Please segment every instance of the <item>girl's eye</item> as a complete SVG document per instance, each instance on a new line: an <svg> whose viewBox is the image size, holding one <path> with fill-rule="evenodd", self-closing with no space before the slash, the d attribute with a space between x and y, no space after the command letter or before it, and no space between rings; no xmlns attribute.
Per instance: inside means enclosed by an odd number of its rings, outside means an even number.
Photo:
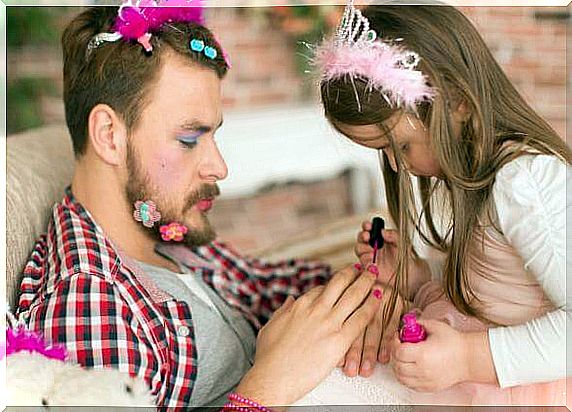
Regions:
<svg viewBox="0 0 572 412"><path fill-rule="evenodd" d="M407 142L406 144L402 144L400 147L400 150L403 152L407 152L409 149L409 145Z"/></svg>

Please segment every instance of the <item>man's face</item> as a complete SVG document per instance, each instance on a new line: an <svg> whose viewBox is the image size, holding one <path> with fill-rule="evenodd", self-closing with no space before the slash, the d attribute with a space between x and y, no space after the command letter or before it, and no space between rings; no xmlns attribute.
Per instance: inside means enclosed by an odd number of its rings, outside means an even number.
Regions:
<svg viewBox="0 0 572 412"><path fill-rule="evenodd" d="M189 229L184 241L191 246L199 246L215 239L215 233L208 220L206 215L219 191L216 182L227 177L227 168L214 139L215 132L222 123L220 81L215 72L197 65L191 65L172 53L164 57L158 80L147 96L148 103L142 113L138 125L129 138L127 157L128 180L125 187L127 199L132 205L137 201L153 200L162 216L151 231L160 239L159 226L176 221Z"/></svg>

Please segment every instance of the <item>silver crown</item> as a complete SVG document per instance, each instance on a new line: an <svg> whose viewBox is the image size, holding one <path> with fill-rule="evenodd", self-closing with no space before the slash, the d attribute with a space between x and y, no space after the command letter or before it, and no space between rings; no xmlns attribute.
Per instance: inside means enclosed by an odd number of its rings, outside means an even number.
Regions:
<svg viewBox="0 0 572 412"><path fill-rule="evenodd" d="M348 0L340 25L337 27L334 38L335 45L353 45L363 47L373 47L371 46L386 48L391 46L380 39L376 42L378 35L376 31L370 28L369 20L363 16L360 10L354 7L354 0ZM412 70L416 68L420 60L419 54L411 51L403 51L403 57L398 60L398 64L405 69Z"/></svg>
<svg viewBox="0 0 572 412"><path fill-rule="evenodd" d="M376 32L372 29L370 27L368 19L363 16L360 10L355 8L353 4L354 0L349 0L344 12L341 22L336 31L335 38L335 42L339 44L343 43L354 44L373 43L378 37Z"/></svg>

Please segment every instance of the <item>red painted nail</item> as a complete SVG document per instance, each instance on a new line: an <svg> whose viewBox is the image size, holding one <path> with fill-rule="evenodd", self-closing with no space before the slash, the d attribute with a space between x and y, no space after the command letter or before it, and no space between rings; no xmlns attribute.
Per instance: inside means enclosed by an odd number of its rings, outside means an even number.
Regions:
<svg viewBox="0 0 572 412"><path fill-rule="evenodd" d="M352 266L358 271L362 271L363 267L360 263L356 263Z"/></svg>
<svg viewBox="0 0 572 412"><path fill-rule="evenodd" d="M368 264L367 270L377 276L379 275L379 271L376 265L374 264L370 264L369 266Z"/></svg>
<svg viewBox="0 0 572 412"><path fill-rule="evenodd" d="M378 299L381 299L382 297L382 291L379 289L374 289L373 294L374 297Z"/></svg>

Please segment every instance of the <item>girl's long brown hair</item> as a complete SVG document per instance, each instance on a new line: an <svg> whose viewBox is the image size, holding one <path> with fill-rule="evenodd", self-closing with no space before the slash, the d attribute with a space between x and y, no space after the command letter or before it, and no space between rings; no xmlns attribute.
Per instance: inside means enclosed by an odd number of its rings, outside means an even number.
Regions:
<svg viewBox="0 0 572 412"><path fill-rule="evenodd" d="M392 170L384 153L383 174L389 211L400 233L399 254L393 293L384 313L384 323L393 315L398 292L407 296L407 261L412 252L411 235L415 229L428 244L447 253L443 276L445 292L457 309L466 314L486 320L470 303L475 298L468 281L466 256L476 228L492 211L489 199L497 172L507 163L524 154L533 152L554 155L567 164L572 163L572 152L548 123L529 106L511 83L472 24L461 12L450 6L372 6L363 11L373 29L389 40L401 38L404 47L418 53L421 58L418 68L426 75L431 86L438 91L432 102L419 104L418 115L428 129L432 148L444 175L438 180L423 177L419 178L419 190L423 206L420 214L429 228L429 234L420 233L420 220L416 217L411 179L389 131L382 124L397 111L390 107L380 93L369 89L365 81L358 79L342 79L321 83L321 95L326 116L333 125L364 125L377 124L388 136L398 167L397 173ZM451 208L452 218L446 235L439 234L434 223L431 208L437 185L444 185ZM460 136L454 136L451 115L461 102L466 104L470 112L470 118L464 125Z"/></svg>

